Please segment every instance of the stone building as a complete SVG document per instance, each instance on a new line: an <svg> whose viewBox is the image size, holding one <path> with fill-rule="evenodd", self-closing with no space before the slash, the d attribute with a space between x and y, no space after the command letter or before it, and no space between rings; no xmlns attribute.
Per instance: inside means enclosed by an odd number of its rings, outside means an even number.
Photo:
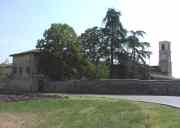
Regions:
<svg viewBox="0 0 180 128"><path fill-rule="evenodd" d="M11 81L9 85L10 86L13 88L19 89L25 91L38 91L39 87L38 86L38 81L41 77L41 76L38 71L38 60L40 51L37 49L33 50L23 52L10 55L13 59L12 70Z"/></svg>
<svg viewBox="0 0 180 128"><path fill-rule="evenodd" d="M43 82L44 78L42 74L39 73L38 64L40 51L38 49L34 49L29 51L18 53L10 55L12 58L13 56L12 72L11 79L8 85L9 87L7 88L17 89L15 90L32 91L41 91L41 90L43 87ZM150 66L146 65L150 70L146 71L147 68L141 69L143 68L136 68L141 70L137 70L137 74L139 74L138 78L139 78L145 75L145 72L149 72L150 71L150 79L172 79L172 74L171 55L171 43L168 41L163 41L159 42L159 65L157 66ZM117 74L119 74L116 76L125 76L126 72L125 67L121 68L117 68L117 66L115 69ZM125 77L121 77L121 78L128 79ZM120 78L120 77L116 77L116 78Z"/></svg>
<svg viewBox="0 0 180 128"><path fill-rule="evenodd" d="M28 78L33 76L33 74L37 74L38 73L37 64L37 59L39 52L40 51L36 49L34 50L29 51L13 54L9 56L12 56L13 58L13 77L16 78Z"/></svg>
<svg viewBox="0 0 180 128"><path fill-rule="evenodd" d="M172 79L172 72L171 55L171 42L167 41L160 41L159 44L159 65L155 66L146 65L142 65L138 63L137 64L133 63L131 63L131 60L125 60L125 63L120 65L114 65L113 68L113 78L119 79L117 78L126 79L162 79ZM124 57L127 58L129 57ZM126 65L128 64L129 66Z"/></svg>
<svg viewBox="0 0 180 128"><path fill-rule="evenodd" d="M28 51L14 54L10 55L13 57L13 75L12 73L13 79L17 79L26 80L32 79L36 77L37 78L41 77L42 75L39 74L38 65L39 55L40 51L37 49L36 49ZM172 73L171 54L171 42L167 41L160 41L159 44L159 65L155 66L149 66L150 72L150 79L172 79ZM115 73L122 76L126 74L125 71L126 71L125 68L126 67L120 68L115 67ZM146 71L143 69L139 71L138 72L138 73L143 74L142 71ZM125 78L127 77L122 77ZM123 68L123 72L122 70Z"/></svg>
<svg viewBox="0 0 180 128"><path fill-rule="evenodd" d="M159 65L157 66L150 66L150 71L151 79L170 79L174 78L172 76L172 70L171 55L171 42L167 41L160 41L159 44Z"/></svg>

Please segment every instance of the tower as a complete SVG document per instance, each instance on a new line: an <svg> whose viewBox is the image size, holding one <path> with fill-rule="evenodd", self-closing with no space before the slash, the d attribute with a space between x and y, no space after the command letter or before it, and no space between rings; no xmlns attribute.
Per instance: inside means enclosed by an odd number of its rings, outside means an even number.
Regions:
<svg viewBox="0 0 180 128"><path fill-rule="evenodd" d="M161 70L164 74L170 76L168 77L172 77L172 71L171 56L171 42L167 41L160 41L159 44L159 66Z"/></svg>

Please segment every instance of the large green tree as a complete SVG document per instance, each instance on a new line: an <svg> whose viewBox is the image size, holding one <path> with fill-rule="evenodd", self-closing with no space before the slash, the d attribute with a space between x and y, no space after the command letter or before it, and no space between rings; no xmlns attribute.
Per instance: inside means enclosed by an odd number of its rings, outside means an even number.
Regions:
<svg viewBox="0 0 180 128"><path fill-rule="evenodd" d="M112 68L114 64L114 59L116 58L117 60L118 56L114 56L119 52L121 52L123 48L122 44L124 39L126 35L126 31L123 27L121 21L120 23L120 19L121 13L115 10L110 8L107 12L105 18L103 20L104 24L105 22L105 27L104 31L107 36L107 41L110 45L110 77L112 77Z"/></svg>
<svg viewBox="0 0 180 128"><path fill-rule="evenodd" d="M56 80L78 79L82 77L94 77L93 72L94 68L92 64L87 61L86 58L83 58L80 53L80 44L77 36L73 28L66 24L52 24L50 28L45 31L42 39L38 40L37 45L36 47L40 49L41 53L40 62L39 61L40 72L41 72L50 78Z"/></svg>
<svg viewBox="0 0 180 128"><path fill-rule="evenodd" d="M126 39L126 44L128 49L127 49L130 55L130 57L132 61L137 63L146 64L146 59L149 59L151 52L147 49L150 47L150 43L142 41L141 42L141 38L143 38L145 33L144 31L131 31L130 30L129 35Z"/></svg>
<svg viewBox="0 0 180 128"><path fill-rule="evenodd" d="M89 60L94 63L98 63L100 58L104 58L105 54L106 46L105 48L103 37L104 39L103 34L101 30L101 28L95 27L87 29L84 33L81 34L80 39L81 45L81 49L83 53L86 57L88 57Z"/></svg>
<svg viewBox="0 0 180 128"><path fill-rule="evenodd" d="M101 69L104 70L107 68L99 68L101 67L106 67L102 62L102 61L105 62L107 57L106 56L107 50L107 46L104 40L104 35L102 29L102 28L95 27L87 29L84 33L81 34L80 38L81 46L81 50L84 56L88 58L89 61L96 65L96 78L100 78L101 77L100 75L101 73L99 72L109 72L107 71L101 71ZM101 60L101 66L100 65L100 60ZM102 64L104 65L104 66L102 66ZM103 74L102 76L104 76Z"/></svg>
<svg viewBox="0 0 180 128"><path fill-rule="evenodd" d="M99 69L97 65L100 59L105 61L106 63L109 67L110 73L110 77L112 78L113 71L117 65L119 65L126 68L123 70L127 70L127 72L131 71L132 73L136 70L136 67L142 67L139 65L145 65L146 63L146 59L148 59L150 55L150 53L147 49L151 45L147 42L142 41L142 37L144 36L145 32L141 31L133 31L127 32L129 31L125 30L120 21L120 16L121 16L120 12L117 11L113 9L108 9L108 10L105 17L103 21L105 24L104 28L102 28L94 27L86 30L80 37L81 41L81 45L83 53L90 61L96 64L96 69ZM135 70L131 70L131 69L135 69ZM148 66L143 66L146 67Z"/></svg>
<svg viewBox="0 0 180 128"><path fill-rule="evenodd" d="M130 31L127 37L126 38L125 42L127 50L128 56L128 58L127 71L129 75L129 77L136 77L137 71L140 70L136 68L141 68L142 71L143 69L144 71L143 78L148 77L149 73L148 70L149 72L148 66L146 64L146 60L150 58L150 56L151 52L148 50L150 46L150 43L143 41L143 39L145 32L143 31Z"/></svg>

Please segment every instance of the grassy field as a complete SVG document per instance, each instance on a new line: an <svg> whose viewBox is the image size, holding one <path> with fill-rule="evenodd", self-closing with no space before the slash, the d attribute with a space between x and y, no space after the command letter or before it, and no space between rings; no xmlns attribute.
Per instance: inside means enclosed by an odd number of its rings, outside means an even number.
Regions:
<svg viewBox="0 0 180 128"><path fill-rule="evenodd" d="M11 102L0 102L0 128L180 128L180 109L177 109L157 104L144 103L113 99L108 98L86 97L71 97L63 99L48 99L27 101Z"/></svg>

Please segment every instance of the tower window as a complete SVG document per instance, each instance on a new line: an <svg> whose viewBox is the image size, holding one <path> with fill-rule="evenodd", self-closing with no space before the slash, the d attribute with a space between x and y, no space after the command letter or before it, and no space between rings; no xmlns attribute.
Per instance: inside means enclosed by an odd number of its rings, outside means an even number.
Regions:
<svg viewBox="0 0 180 128"><path fill-rule="evenodd" d="M163 43L161 46L161 50L165 50L165 45Z"/></svg>

